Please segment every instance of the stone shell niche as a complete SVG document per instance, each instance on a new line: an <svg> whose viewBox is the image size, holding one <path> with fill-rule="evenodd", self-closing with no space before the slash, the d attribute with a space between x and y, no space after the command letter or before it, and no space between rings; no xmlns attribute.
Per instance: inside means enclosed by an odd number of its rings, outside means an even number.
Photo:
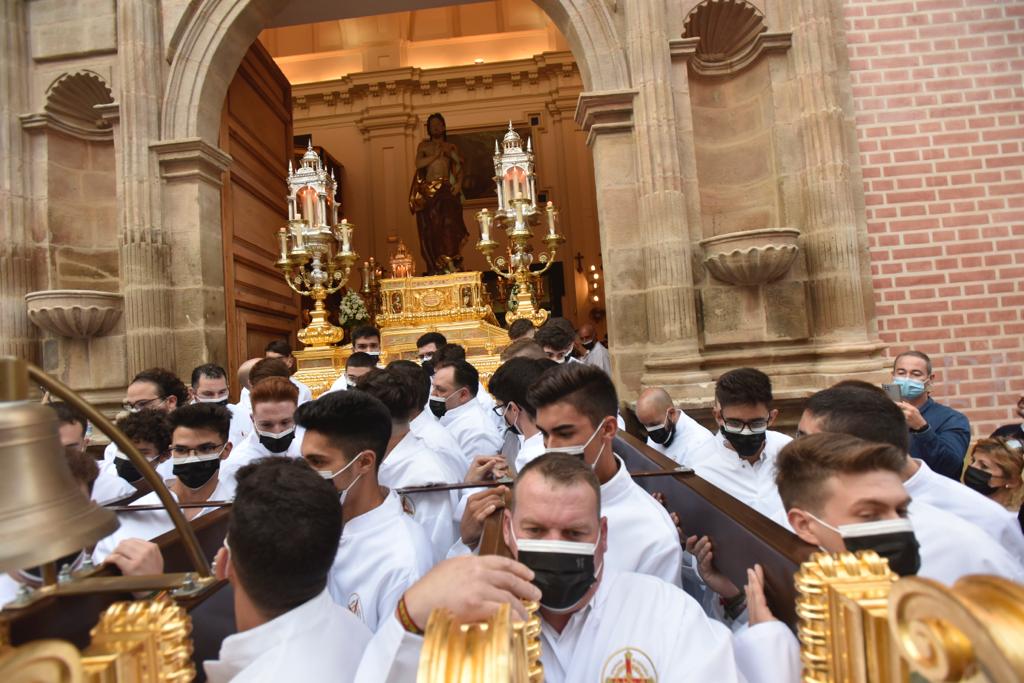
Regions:
<svg viewBox="0 0 1024 683"><path fill-rule="evenodd" d="M700 244L704 250L704 265L713 276L720 280L739 286L754 286L768 284L784 276L790 268L797 256L799 249L797 243L800 234L799 230L788 228L767 228L756 230L734 232L702 240Z"/></svg>
<svg viewBox="0 0 1024 683"><path fill-rule="evenodd" d="M28 293L25 297L29 318L38 327L57 336L75 339L88 339L105 335L111 331L122 314L123 298L120 294L89 290L46 290Z"/></svg>

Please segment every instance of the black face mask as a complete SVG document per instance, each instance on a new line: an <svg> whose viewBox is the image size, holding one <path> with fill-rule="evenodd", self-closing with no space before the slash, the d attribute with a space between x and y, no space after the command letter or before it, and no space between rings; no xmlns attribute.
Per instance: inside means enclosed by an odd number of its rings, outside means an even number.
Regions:
<svg viewBox="0 0 1024 683"><path fill-rule="evenodd" d="M445 415L448 409L447 406L447 402L445 398L436 397L431 395L429 398L429 407L433 415L439 419Z"/></svg>
<svg viewBox="0 0 1024 683"><path fill-rule="evenodd" d="M594 348L596 344L596 340L592 340L588 342L582 342L582 346L588 350L588 351L593 349Z"/></svg>
<svg viewBox="0 0 1024 683"><path fill-rule="evenodd" d="M668 419L666 424L654 429L647 431L649 438L655 443L668 447L674 439L675 433L675 423Z"/></svg>
<svg viewBox="0 0 1024 683"><path fill-rule="evenodd" d="M766 432L747 434L742 434L730 432L724 429L721 430L724 437L733 447L740 457L748 457L752 456L760 450L766 440Z"/></svg>
<svg viewBox="0 0 1024 683"><path fill-rule="evenodd" d="M429 377L434 375L434 361L431 359L426 360L422 361L421 366Z"/></svg>
<svg viewBox="0 0 1024 683"><path fill-rule="evenodd" d="M867 550L873 550L881 557L887 559L891 570L901 576L909 576L916 575L921 565L918 540L907 522L905 530L882 531L882 532L852 537L843 535L843 541L848 551L853 552ZM888 520L885 524L889 525L897 520Z"/></svg>
<svg viewBox="0 0 1024 683"><path fill-rule="evenodd" d="M987 497L992 495L999 490L998 487L991 486L992 473L970 466L966 468L964 475L963 483L970 488Z"/></svg>
<svg viewBox="0 0 1024 683"><path fill-rule="evenodd" d="M543 592L540 601L542 606L554 611L567 611L579 603L596 580L593 550L597 544L556 541L517 539L518 553L518 561L531 569L535 575L532 583ZM590 546L590 552L560 552L557 548L576 549L572 546Z"/></svg>
<svg viewBox="0 0 1024 683"><path fill-rule="evenodd" d="M276 454L284 453L288 449L295 437L295 430L293 426L287 434L276 436L268 436L262 433L258 434L260 444L264 446L270 452Z"/></svg>
<svg viewBox="0 0 1024 683"><path fill-rule="evenodd" d="M194 490L199 488L208 483L213 476L218 472L220 465L220 458L210 460L173 465L173 474L187 487Z"/></svg>
<svg viewBox="0 0 1024 683"><path fill-rule="evenodd" d="M130 483L134 483L143 478L142 474L129 459L115 458L114 462L117 473L121 478Z"/></svg>

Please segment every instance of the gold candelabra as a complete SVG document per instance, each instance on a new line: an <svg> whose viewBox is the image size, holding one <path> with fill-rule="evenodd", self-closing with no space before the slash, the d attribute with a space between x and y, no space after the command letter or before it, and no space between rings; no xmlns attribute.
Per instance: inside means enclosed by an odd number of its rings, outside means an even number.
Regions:
<svg viewBox="0 0 1024 683"><path fill-rule="evenodd" d="M524 211L529 205L529 200L524 197L511 200L515 213L515 218L509 222L502 214L492 215L486 208L476 214L481 230L481 238L476 247L485 257L492 271L512 283L507 303L506 323L523 318L532 320L537 325L541 324L548 318L548 311L538 307L535 281L549 270L560 245L566 241L557 231L556 224L557 212L549 200L546 207L548 230L542 239L546 249L536 260L543 266L537 270L531 269L534 260L534 254L530 242L533 237L530 221ZM494 226L505 229L509 244L506 255L491 257L500 244L491 238L491 230ZM537 212L533 212L533 218L536 223Z"/></svg>
<svg viewBox="0 0 1024 683"><path fill-rule="evenodd" d="M548 318L548 311L538 308L537 295L539 278L549 269L560 246L566 240L558 232L556 225L557 212L551 201L546 202L547 232L542 239L547 247L536 259L542 266L536 270L530 269L534 262L534 249L529 245L533 235L532 228L540 223L541 212L538 208L534 158L532 140L528 138L524 150L521 137L510 123L500 147L496 139L493 159L498 207L493 215L487 208L477 213L477 218L481 232L481 238L476 247L485 257L492 271L500 277L512 283L507 302L506 324L518 319L529 319L539 326ZM500 245L491 236L491 227L505 229L509 244L505 255L492 258L493 253Z"/></svg>
<svg viewBox="0 0 1024 683"><path fill-rule="evenodd" d="M335 229L329 226L311 227L304 220L294 219L289 221L288 229L282 227L278 233L281 251L280 258L275 265L281 269L290 288L298 294L312 298L314 304L309 325L298 332L297 337L304 345L316 347L335 345L343 339L343 330L328 321L324 301L328 295L336 292L344 286L359 255L351 249L351 239L353 228L345 219Z"/></svg>

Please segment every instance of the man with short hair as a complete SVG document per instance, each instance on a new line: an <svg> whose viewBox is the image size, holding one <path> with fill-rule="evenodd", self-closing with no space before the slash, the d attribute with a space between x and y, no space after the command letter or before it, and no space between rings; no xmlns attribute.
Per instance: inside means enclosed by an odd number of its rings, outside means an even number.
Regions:
<svg viewBox="0 0 1024 683"><path fill-rule="evenodd" d="M602 510L603 489L591 468L575 456L552 452L532 461L522 471L513 490L510 506L504 513L504 537L515 558L545 578L540 585L541 661L547 683L636 679L687 682L744 680L797 681L800 669L798 644L786 626L766 613L753 616L751 628L734 639L726 627L707 618L699 605L679 588L649 576L617 569L609 559L609 548L633 539L617 536L606 510ZM755 570L751 590L756 590L761 575Z"/></svg>
<svg viewBox="0 0 1024 683"><path fill-rule="evenodd" d="M523 337L512 342L500 353L500 358L503 363L513 358L522 357L533 359L546 359L547 357L542 347L531 338Z"/></svg>
<svg viewBox="0 0 1024 683"><path fill-rule="evenodd" d="M610 375L611 371L610 357L607 348L597 339L594 325L590 323L585 323L578 329L578 349L581 362L593 365L600 368Z"/></svg>
<svg viewBox="0 0 1024 683"><path fill-rule="evenodd" d="M241 409L238 405L230 403L230 391L228 383L227 373L223 367L212 363L208 363L196 367L192 372L191 379L191 391L194 402L203 403L215 403L226 407L232 412L232 419L230 435L230 441L235 444L240 444L251 430L251 404L248 410ZM248 377L248 369L245 376Z"/></svg>
<svg viewBox="0 0 1024 683"><path fill-rule="evenodd" d="M410 387L404 375L397 372L377 369L362 378L358 386L359 391L375 401L364 400L365 410L380 419L380 409L370 408L374 403L381 404L389 414L391 429L385 452L380 453L381 462L378 477L381 484L395 489L458 481L456 472L449 469L443 459L433 452L409 429L409 419L416 406L417 395ZM452 508L452 497L448 491L411 494L405 497L414 517L423 527L431 541L435 559L444 558L455 539L455 531Z"/></svg>
<svg viewBox="0 0 1024 683"><path fill-rule="evenodd" d="M416 342L417 350L417 356L421 363L431 360L438 349L447 344L447 340L445 336L437 332L427 332L419 337Z"/></svg>
<svg viewBox="0 0 1024 683"><path fill-rule="evenodd" d="M403 377L409 392L416 395L415 405L410 415L409 426L412 433L426 443L427 447L445 461L450 470L458 474L456 481L461 481L465 474L471 457L466 455L459 444L431 413L423 409L428 403L431 390L431 380L425 369L421 366L409 360L395 360L388 364L387 369Z"/></svg>
<svg viewBox="0 0 1024 683"><path fill-rule="evenodd" d="M233 446L230 457L221 464L220 477L225 482L233 482L238 470L260 458L279 455L297 458L301 456L302 431L297 429L294 417L298 404L299 389L283 377L272 376L255 383L250 396L252 407L250 432L241 443Z"/></svg>
<svg viewBox="0 0 1024 683"><path fill-rule="evenodd" d="M1018 563L1024 563L1024 538L1015 515L997 503L959 483L937 474L922 460L905 455L900 477L907 492L913 499L910 510L922 547L923 556L930 560L934 557L946 575L976 573L992 565L979 563L989 556L1002 563L1004 548ZM800 435L824 432L848 434L873 442L891 444L906 455L909 441L907 425L901 409L876 387L837 386L817 392L809 399L799 422ZM929 561L922 571L934 571ZM987 540L979 530L992 538Z"/></svg>
<svg viewBox="0 0 1024 683"><path fill-rule="evenodd" d="M181 380L173 373L162 368L154 367L138 373L128 385L122 406L126 412L133 413L145 409L159 410L168 413L188 403L189 391ZM105 468L111 467L118 447L111 441L105 448L103 458Z"/></svg>
<svg viewBox="0 0 1024 683"><path fill-rule="evenodd" d="M150 463L160 477L165 479L173 477L170 455L171 429L167 414L157 410L144 410L137 413L129 414L118 419L116 425ZM118 449L111 467L121 479L130 484L136 491L136 495L143 495L152 490L152 486L145 479L126 454ZM104 462L104 468L109 467Z"/></svg>
<svg viewBox="0 0 1024 683"><path fill-rule="evenodd" d="M86 453L89 441L87 434L87 420L64 402L52 402L47 405L55 412L58 422L58 431L61 444L67 451L75 451ZM119 477L113 469L113 458L109 464L105 461L95 477L89 483L90 498L101 505L125 499L135 494L135 488ZM115 452L117 446L111 442Z"/></svg>
<svg viewBox="0 0 1024 683"><path fill-rule="evenodd" d="M692 466L697 475L769 518L780 520L784 517L784 510L775 484L774 461L780 449L790 441L790 437L770 429L777 417L778 411L772 408L772 385L767 375L755 368L739 368L725 373L716 380L714 416L720 430L710 438L702 442L692 458Z"/></svg>
<svg viewBox="0 0 1024 683"><path fill-rule="evenodd" d="M536 328L531 320L524 318L520 318L512 322L508 329L508 334L511 342L526 338L531 340L536 332Z"/></svg>
<svg viewBox="0 0 1024 683"><path fill-rule="evenodd" d="M498 403L497 408L509 430L518 436L518 446L514 460L515 470L520 471L527 463L545 452L543 436L536 424L536 409L528 400L528 388L554 363L548 359L536 360L525 358L515 358L500 365L491 378L489 385L492 393Z"/></svg>
<svg viewBox="0 0 1024 683"><path fill-rule="evenodd" d="M251 390L250 375L251 369L264 358L252 358L243 362L239 367L236 373L236 377L240 391L238 403L232 404L236 407L234 413L241 413L247 416L251 414L251 405L249 401L249 393Z"/></svg>
<svg viewBox="0 0 1024 683"><path fill-rule="evenodd" d="M168 484L171 495L181 504L230 500L234 492L231 484L218 478L220 463L230 455L231 445L229 441L230 412L222 406L211 404L194 404L183 406L170 413L169 418L172 428L171 454L175 479ZM94 562L102 561L124 538L152 539L174 528L166 510L147 511L119 513L120 528L111 535L99 541L94 552ZM134 501L131 505L161 504L159 498L154 491ZM186 519L193 519L215 508L188 507L183 510Z"/></svg>
<svg viewBox="0 0 1024 683"><path fill-rule="evenodd" d="M234 591L235 619L239 631L222 642L218 659L204 662L206 677L212 683L253 683L272 680L292 680L306 682L351 682L372 634L357 618L332 600L327 589L329 573L337 552L342 529L342 513L335 490L305 464L295 459L274 457L243 468L238 472L238 492L231 510L227 535L216 559L216 577L231 581Z"/></svg>
<svg viewBox="0 0 1024 683"><path fill-rule="evenodd" d="M352 351L368 353L378 359L382 351L380 330L372 325L367 324L356 327L352 333Z"/></svg>
<svg viewBox="0 0 1024 683"><path fill-rule="evenodd" d="M969 422L966 416L952 408L934 401L931 397L935 376L930 358L920 351L910 350L897 355L893 365L893 382L899 386L903 400L899 404L910 430L910 455L925 462L934 471L955 480L959 480L971 435Z"/></svg>
<svg viewBox="0 0 1024 683"><path fill-rule="evenodd" d="M660 387L652 387L643 390L638 397L636 405L636 417L647 432L647 445L665 455L681 465L692 467L693 461L703 442L711 438L713 434L674 405L671 397L666 390Z"/></svg>
<svg viewBox="0 0 1024 683"><path fill-rule="evenodd" d="M354 391L327 395L303 407L296 417L307 433L303 441L303 456L309 465L332 484L341 495L343 531L328 585L332 598L355 614L373 631L392 614L402 594L432 567L434 552L426 532L405 510L396 492L379 484L378 473L390 439L390 420L377 402L368 400L362 392Z"/></svg>
<svg viewBox="0 0 1024 683"><path fill-rule="evenodd" d="M500 452L502 445L501 435L495 429L492 417L487 415L477 397L479 386L479 376L477 370L464 360L444 364L435 371L433 387L429 400L431 411L456 440L467 457L471 459L481 455L493 455Z"/></svg>
<svg viewBox="0 0 1024 683"><path fill-rule="evenodd" d="M550 318L536 332L534 339L543 349L549 358L560 364L573 359L574 344L577 337L575 329L569 321L563 318Z"/></svg>
<svg viewBox="0 0 1024 683"><path fill-rule="evenodd" d="M536 409L536 424L543 434L546 449L576 455L591 467L600 482L603 505L608 521L610 544L605 560L608 567L615 570L651 574L676 585L681 583L682 550L676 528L663 506L635 483L622 461L612 450L612 443L618 429L616 418L618 402L617 392L609 376L598 368L580 363L570 363L547 369L527 391L527 400Z"/></svg>
<svg viewBox="0 0 1024 683"><path fill-rule="evenodd" d="M364 352L356 352L347 357L345 369L334 382L327 393L338 391L342 391L356 386L360 378L378 366L379 356L372 355Z"/></svg>
<svg viewBox="0 0 1024 683"><path fill-rule="evenodd" d="M294 356L293 351L288 341L284 339L280 339L269 342L265 348L265 358L281 359L287 365L290 374L289 379L299 390L300 394L300 404L312 399L312 393L308 386L294 377L297 367L297 362Z"/></svg>

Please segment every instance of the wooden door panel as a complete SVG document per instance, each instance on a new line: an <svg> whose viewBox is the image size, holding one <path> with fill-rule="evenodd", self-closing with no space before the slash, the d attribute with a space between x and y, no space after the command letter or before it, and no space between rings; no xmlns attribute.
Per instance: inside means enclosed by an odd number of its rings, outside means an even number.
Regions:
<svg viewBox="0 0 1024 683"><path fill-rule="evenodd" d="M274 265L279 255L277 232L287 221L285 176L293 146L292 135L290 85L258 40L246 54L228 90L222 115L220 145L233 159L224 175L222 190L225 291L228 333L228 365L232 371L246 359L262 355L264 346L272 340L293 336L301 323L300 298L291 291Z"/></svg>

